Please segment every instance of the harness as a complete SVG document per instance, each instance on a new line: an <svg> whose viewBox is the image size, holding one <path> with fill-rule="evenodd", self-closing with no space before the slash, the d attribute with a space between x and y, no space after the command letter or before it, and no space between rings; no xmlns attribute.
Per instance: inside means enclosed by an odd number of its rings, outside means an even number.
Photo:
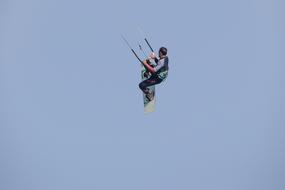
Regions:
<svg viewBox="0 0 285 190"><path fill-rule="evenodd" d="M168 68L169 70L168 63L168 57L166 57L168 56L164 57L158 60L166 59L164 61L164 66L159 69L156 73L157 76L163 80L165 80L168 74Z"/></svg>

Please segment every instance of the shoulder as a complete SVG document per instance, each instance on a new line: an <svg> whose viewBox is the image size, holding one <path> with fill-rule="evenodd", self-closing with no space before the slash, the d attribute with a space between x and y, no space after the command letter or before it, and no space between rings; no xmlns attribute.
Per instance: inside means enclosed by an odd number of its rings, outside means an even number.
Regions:
<svg viewBox="0 0 285 190"><path fill-rule="evenodd" d="M165 64L167 64L169 60L168 56L163 57L165 58L160 59L160 63Z"/></svg>
<svg viewBox="0 0 285 190"><path fill-rule="evenodd" d="M165 58L164 56L164 61L168 63L169 59L167 55Z"/></svg>

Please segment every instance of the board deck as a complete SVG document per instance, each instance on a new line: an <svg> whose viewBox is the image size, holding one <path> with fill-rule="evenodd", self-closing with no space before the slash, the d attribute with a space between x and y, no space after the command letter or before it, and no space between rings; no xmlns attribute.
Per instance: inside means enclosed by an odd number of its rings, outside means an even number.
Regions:
<svg viewBox="0 0 285 190"><path fill-rule="evenodd" d="M154 92L154 96L153 100L149 101L145 94L143 92L143 97L144 109L144 113L150 113L155 111L155 99L156 101L155 85L148 87L150 90ZM146 69L143 65L142 67L141 74L142 81L147 79L151 76L146 77L146 75L145 77Z"/></svg>

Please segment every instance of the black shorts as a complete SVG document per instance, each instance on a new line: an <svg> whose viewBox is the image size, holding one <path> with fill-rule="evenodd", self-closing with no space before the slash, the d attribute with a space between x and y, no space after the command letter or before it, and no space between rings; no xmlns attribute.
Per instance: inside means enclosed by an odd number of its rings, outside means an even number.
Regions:
<svg viewBox="0 0 285 190"><path fill-rule="evenodd" d="M161 83L163 80L158 77L157 75L154 75L149 78L143 81L139 84L139 88L145 93L149 92L148 91L147 87Z"/></svg>

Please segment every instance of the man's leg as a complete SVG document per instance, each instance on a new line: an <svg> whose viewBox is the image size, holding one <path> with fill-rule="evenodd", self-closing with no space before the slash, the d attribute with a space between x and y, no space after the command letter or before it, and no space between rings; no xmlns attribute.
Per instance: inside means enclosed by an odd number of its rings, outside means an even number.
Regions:
<svg viewBox="0 0 285 190"><path fill-rule="evenodd" d="M147 87L158 84L162 82L162 80L157 77L150 77L150 78L143 81L139 84L140 89L146 94L148 99L151 100L152 100L154 95L153 92L150 91L148 87L147 89Z"/></svg>

